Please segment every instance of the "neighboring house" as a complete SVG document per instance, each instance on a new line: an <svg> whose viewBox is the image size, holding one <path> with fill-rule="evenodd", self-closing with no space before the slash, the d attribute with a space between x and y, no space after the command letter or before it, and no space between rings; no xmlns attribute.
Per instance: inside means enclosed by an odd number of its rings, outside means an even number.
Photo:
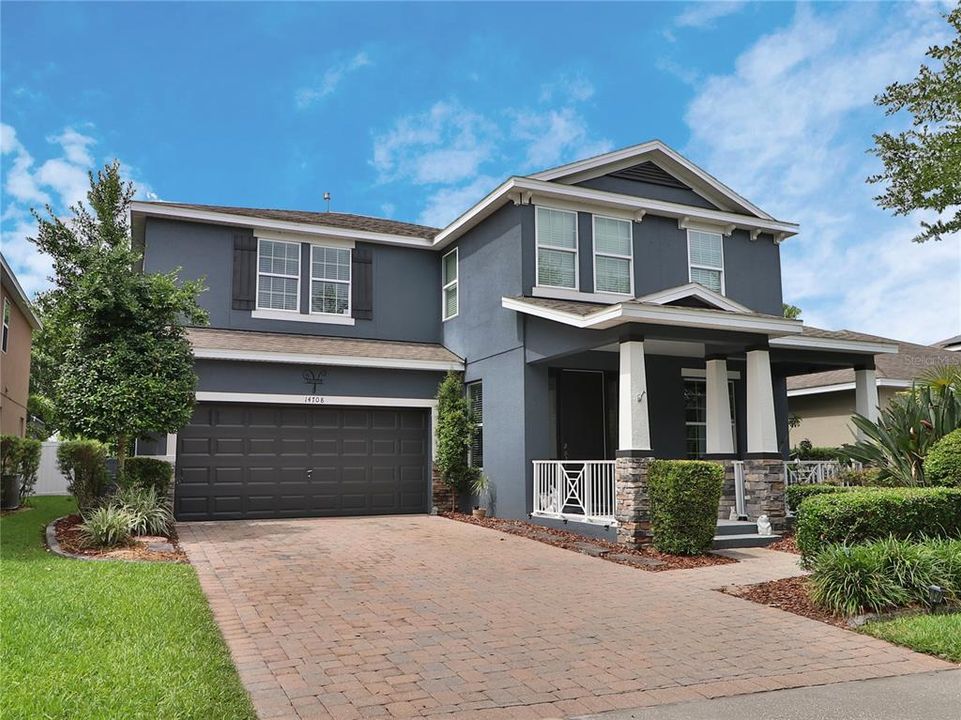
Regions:
<svg viewBox="0 0 961 720"><path fill-rule="evenodd" d="M0 412L0 434L24 437L28 418L27 406L29 390L32 332L40 327L40 322L33 310L30 302L5 258L0 253L0 286L2 293L2 339L0 343Z"/></svg>
<svg viewBox="0 0 961 720"><path fill-rule="evenodd" d="M182 431L140 449L176 458L176 515L183 520L429 511L431 504L431 464L436 388L446 370L461 370L482 428L471 457L491 479L490 507L498 516L564 521L587 532L614 531L627 542L645 532L647 520L640 491L650 458L710 458L725 463L729 476L725 503L734 503L733 476L747 477L746 514L783 515L783 465L788 448L787 377L830 369L855 368L859 398L867 409L876 405L873 356L895 346L813 329L783 317L779 244L798 232L797 225L774 218L660 142L653 141L527 176L509 178L444 229L346 214L141 202L132 205L133 236L149 272L182 268L183 277L205 277L211 327L191 331L199 380L195 417Z"/></svg>
<svg viewBox="0 0 961 720"><path fill-rule="evenodd" d="M791 415L799 420L799 425L790 429L792 448L805 438L817 446L836 447L856 440L851 417L856 410L854 370L842 369L788 378L788 404ZM842 330L846 336L859 341L897 345L898 354L883 354L876 357L876 380L879 408L885 408L895 394L911 387L913 383L927 372L940 367L961 364L961 358L942 348L898 341L882 337Z"/></svg>
<svg viewBox="0 0 961 720"><path fill-rule="evenodd" d="M950 351L961 351L961 335L957 335L941 341L934 344L935 347Z"/></svg>

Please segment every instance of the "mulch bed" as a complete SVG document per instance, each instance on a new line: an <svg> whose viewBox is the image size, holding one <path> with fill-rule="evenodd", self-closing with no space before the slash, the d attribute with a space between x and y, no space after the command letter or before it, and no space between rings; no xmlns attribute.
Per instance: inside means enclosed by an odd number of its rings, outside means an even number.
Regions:
<svg viewBox="0 0 961 720"><path fill-rule="evenodd" d="M786 535L780 539L766 546L766 549L784 552L799 555L801 554L794 539L793 535Z"/></svg>
<svg viewBox="0 0 961 720"><path fill-rule="evenodd" d="M847 628L849 623L844 617L838 616L815 605L810 599L807 590L809 580L805 577L792 577L746 586L730 586L719 589L720 591L738 597L840 627Z"/></svg>
<svg viewBox="0 0 961 720"><path fill-rule="evenodd" d="M470 514L443 512L442 516L462 522L486 527L580 553L602 558L609 561L649 571L661 571L694 568L735 563L737 559L711 553L700 556L681 556L662 553L650 546L634 549L599 539L523 521L492 518L479 519Z"/></svg>
<svg viewBox="0 0 961 720"><path fill-rule="evenodd" d="M20 506L14 509L0 510L0 517L4 517L22 512L28 511L33 509L30 505L21 504Z"/></svg>
<svg viewBox="0 0 961 720"><path fill-rule="evenodd" d="M89 547L84 544L82 532L79 527L83 520L79 514L72 514L56 521L55 527L58 543L65 552L82 556L121 560L186 563L188 558L178 544L175 531L171 531L170 538L133 538L126 544L111 548L103 548ZM149 549L146 544L148 540L153 541L168 540L175 547L175 552L162 552Z"/></svg>

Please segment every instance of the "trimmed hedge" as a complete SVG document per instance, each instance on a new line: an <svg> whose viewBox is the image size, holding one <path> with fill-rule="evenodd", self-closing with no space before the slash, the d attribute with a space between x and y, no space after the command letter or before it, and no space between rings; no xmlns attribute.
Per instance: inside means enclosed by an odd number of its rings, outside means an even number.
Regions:
<svg viewBox="0 0 961 720"><path fill-rule="evenodd" d="M826 546L837 543L859 543L891 536L902 539L921 536L951 538L961 537L961 489L947 488L873 488L823 494L808 498L801 503L798 511L795 537L804 562L809 563Z"/></svg>
<svg viewBox="0 0 961 720"><path fill-rule="evenodd" d="M831 545L818 554L814 562L811 578L811 599L817 604L839 614L852 615L867 611L881 612L887 609L913 604L930 605L929 585L941 586L949 603L957 602L961 593L961 540L930 539L917 542L890 537L859 545Z"/></svg>
<svg viewBox="0 0 961 720"><path fill-rule="evenodd" d="M785 491L787 505L792 512L797 512L803 500L816 495L864 490L866 488L826 484L803 484L788 486Z"/></svg>
<svg viewBox="0 0 961 720"><path fill-rule="evenodd" d="M169 462L158 458L141 456L135 456L126 460L124 466L124 476L122 482L123 486L146 489L153 488L158 497L166 498L173 474L173 468Z"/></svg>
<svg viewBox="0 0 961 720"><path fill-rule="evenodd" d="M810 441L805 439L800 442L797 446L790 451L790 459L795 460L823 461L838 460L842 461L846 459L843 449L839 447L821 446L814 446Z"/></svg>
<svg viewBox="0 0 961 720"><path fill-rule="evenodd" d="M961 427L944 436L933 445L925 458L923 465L925 480L929 485L956 487L961 487Z"/></svg>
<svg viewBox="0 0 961 720"><path fill-rule="evenodd" d="M661 552L680 555L702 555L710 549L716 529L718 508L723 486L724 474L722 466L713 462L678 460L656 460L651 463L648 476L648 487L651 509L653 544Z"/></svg>

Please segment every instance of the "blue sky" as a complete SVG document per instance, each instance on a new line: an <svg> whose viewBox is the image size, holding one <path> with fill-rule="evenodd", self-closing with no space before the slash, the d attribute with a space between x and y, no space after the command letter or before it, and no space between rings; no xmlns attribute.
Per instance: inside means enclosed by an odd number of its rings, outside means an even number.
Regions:
<svg viewBox="0 0 961 720"><path fill-rule="evenodd" d="M947 40L946 4L812 4L760 3L531 4L7 3L1 5L2 247L29 292L42 288L50 266L24 239L34 231L27 210L49 200L58 212L84 194L86 170L118 157L143 197L175 201L323 210L322 192L333 193L332 209L444 225L510 174L523 174L605 150L660 138L778 218L801 223L801 234L781 246L785 299L803 307L808 323L928 342L961 332L961 243L958 238L920 246L910 242L919 218L894 218L876 208L864 179L878 164L868 153L873 131L903 126L905 118L886 118L871 100L888 82L913 78L929 44Z"/></svg>

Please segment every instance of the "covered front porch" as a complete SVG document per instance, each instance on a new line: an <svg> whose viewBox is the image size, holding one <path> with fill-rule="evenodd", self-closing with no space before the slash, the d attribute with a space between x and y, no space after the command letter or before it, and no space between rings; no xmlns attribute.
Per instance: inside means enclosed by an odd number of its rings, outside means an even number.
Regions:
<svg viewBox="0 0 961 720"><path fill-rule="evenodd" d="M541 454L530 457L530 514L535 518L615 529L623 541L638 540L647 530L646 469L651 459L705 459L723 463L726 471L725 493L718 511L719 518L770 516L776 527L786 514L784 499L789 438L785 380L790 375L840 368L855 368L859 412L871 418L878 412L873 354L895 348L844 338L844 334L804 327L801 322L752 312L698 285L666 298L638 299L611 305L542 298L504 298L504 305L525 315L528 365L547 375L547 432L541 434Z"/></svg>

